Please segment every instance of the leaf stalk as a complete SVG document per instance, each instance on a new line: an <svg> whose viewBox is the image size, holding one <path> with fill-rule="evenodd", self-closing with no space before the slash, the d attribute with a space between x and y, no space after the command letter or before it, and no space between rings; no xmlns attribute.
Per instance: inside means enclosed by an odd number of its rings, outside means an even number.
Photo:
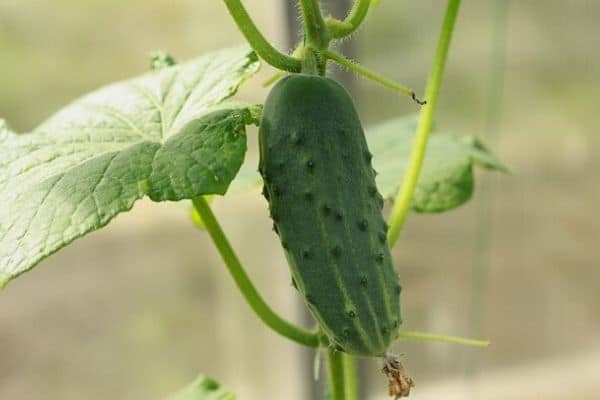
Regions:
<svg viewBox="0 0 600 400"><path fill-rule="evenodd" d="M275 313L262 297L250 279L207 202L203 196L199 196L192 200L195 208L202 219L205 227L221 256L227 268L244 297L252 309L264 323L276 332L283 336L300 344L310 347L319 347L319 337L318 333L305 330L290 323Z"/></svg>

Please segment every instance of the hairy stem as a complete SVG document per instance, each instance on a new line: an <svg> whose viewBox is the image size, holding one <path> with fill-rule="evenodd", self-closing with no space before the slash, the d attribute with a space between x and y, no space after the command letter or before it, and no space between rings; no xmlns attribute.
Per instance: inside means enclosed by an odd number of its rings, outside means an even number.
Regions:
<svg viewBox="0 0 600 400"><path fill-rule="evenodd" d="M467 338L452 336L423 332L410 331L400 331L398 335L398 339L405 339L423 341L431 341L447 343L456 344L474 347L479 347L484 348L489 346L490 342L486 340L471 339Z"/></svg>
<svg viewBox="0 0 600 400"><path fill-rule="evenodd" d="M345 388L344 377L345 379L344 367L343 354L331 348L328 351L328 372L329 380L330 400L346 400L345 393Z"/></svg>
<svg viewBox="0 0 600 400"><path fill-rule="evenodd" d="M317 53L313 46L309 44L304 47L304 55L302 61L302 73L314 75L319 75L321 70L317 56Z"/></svg>
<svg viewBox="0 0 600 400"><path fill-rule="evenodd" d="M421 109L419 121L415 138L413 144L409 165L404 175L402 184L395 198L389 224L388 239L390 246L394 245L398 238L405 221L422 165L435 113L451 40L461 0L449 0L440 36L436 53L430 73L425 94L428 104Z"/></svg>
<svg viewBox="0 0 600 400"><path fill-rule="evenodd" d="M277 71L270 77L262 83L262 86L266 88L270 86L286 75L285 71ZM293 51L292 54L293 57L301 57L304 51L304 43L300 42Z"/></svg>
<svg viewBox="0 0 600 400"><path fill-rule="evenodd" d="M307 44L313 46L317 49L326 49L329 44L329 34L323 18L320 6L318 0L300 0L300 4L304 21L304 29Z"/></svg>
<svg viewBox="0 0 600 400"><path fill-rule="evenodd" d="M379 75L365 67L351 60L346 58L340 54L330 50L326 50L321 53L324 58L334 61L352 71L369 79L397 92L410 97L418 103L422 105L426 103L416 98L415 92L411 89Z"/></svg>
<svg viewBox="0 0 600 400"><path fill-rule="evenodd" d="M206 200L201 196L193 198L193 205L202 219L206 229L212 239L235 282L250 306L260 319L268 326L279 334L305 346L314 347L319 347L319 337L317 333L308 331L294 325L277 315L264 300L249 278L228 240Z"/></svg>
<svg viewBox="0 0 600 400"><path fill-rule="evenodd" d="M300 60L283 53L274 48L267 40L258 29L240 0L223 0L226 6L238 27L250 45L260 58L274 67L289 72L301 72L302 64Z"/></svg>
<svg viewBox="0 0 600 400"><path fill-rule="evenodd" d="M334 39L340 39L349 36L357 30L364 20L371 4L371 0L355 0L353 6L348 15L343 21L341 21L331 17L326 19L326 24L329 31L329 35Z"/></svg>
<svg viewBox="0 0 600 400"><path fill-rule="evenodd" d="M359 400L359 390L358 367L358 362L357 358L347 354L343 354L344 378L344 386L345 400Z"/></svg>

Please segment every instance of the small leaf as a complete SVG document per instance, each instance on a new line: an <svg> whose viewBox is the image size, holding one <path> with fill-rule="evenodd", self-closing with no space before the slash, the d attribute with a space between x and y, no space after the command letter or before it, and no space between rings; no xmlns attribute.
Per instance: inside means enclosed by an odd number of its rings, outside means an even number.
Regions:
<svg viewBox="0 0 600 400"><path fill-rule="evenodd" d="M135 201L145 195L156 201L187 199L200 195L225 193L240 167L246 151L245 125L256 122L255 107L234 103L221 103L235 93L242 82L258 70L257 57L245 47L215 52L183 64L157 70L138 78L110 85L79 99L56 114L30 134L16 135L0 124L0 195L5 205L0 210L0 286L31 268L42 259L79 237L105 225L120 212L129 210Z"/></svg>
<svg viewBox="0 0 600 400"><path fill-rule="evenodd" d="M167 398L167 400L234 400L235 396L228 390L222 387L219 383L212 379L202 375L200 375L194 382L173 395Z"/></svg>
<svg viewBox="0 0 600 400"><path fill-rule="evenodd" d="M445 134L433 134L430 138L420 176L415 190L411 207L415 212L431 213L442 212L456 207L469 200L473 192L473 164L492 170L508 171L477 139L470 137L457 137ZM369 129L367 137L373 157L374 168L378 171L377 184L384 197L391 200L395 197L409 160L417 122L414 116L390 120Z"/></svg>

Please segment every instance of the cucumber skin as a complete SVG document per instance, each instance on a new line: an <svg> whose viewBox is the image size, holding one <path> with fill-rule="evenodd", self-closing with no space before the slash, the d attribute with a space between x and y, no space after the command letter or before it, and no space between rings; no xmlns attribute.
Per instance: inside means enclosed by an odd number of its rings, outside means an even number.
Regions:
<svg viewBox="0 0 600 400"><path fill-rule="evenodd" d="M312 75L294 74L281 79L272 89L265 102L259 132L260 159L259 170L265 183L263 193L269 202L271 215L292 271L292 279L332 346L346 353L359 356L381 356L386 352L401 323L400 298L401 287L393 265L386 237L387 227L381 213L383 200L376 187L375 176L363 129L351 98L343 87L331 79Z"/></svg>

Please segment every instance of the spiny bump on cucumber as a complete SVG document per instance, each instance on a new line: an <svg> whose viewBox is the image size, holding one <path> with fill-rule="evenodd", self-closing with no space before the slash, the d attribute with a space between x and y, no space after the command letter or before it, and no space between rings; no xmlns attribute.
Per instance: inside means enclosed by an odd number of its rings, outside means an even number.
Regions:
<svg viewBox="0 0 600 400"><path fill-rule="evenodd" d="M330 79L311 75L293 74L281 80L274 86L265 103L259 133L260 161L259 169L265 183L265 197L270 205L271 214L282 241L295 283L332 348L359 356L383 356L396 335L394 331L400 322L399 282L391 261L386 234L387 228L381 214L383 200L376 187L371 153L368 148L362 127L351 98L342 86Z"/></svg>
<svg viewBox="0 0 600 400"><path fill-rule="evenodd" d="M342 249L340 245L336 245L331 248L331 254L339 258L342 254Z"/></svg>
<svg viewBox="0 0 600 400"><path fill-rule="evenodd" d="M360 284L362 287L366 287L368 284L368 277L366 275L362 275L364 276L361 276L360 280Z"/></svg>
<svg viewBox="0 0 600 400"><path fill-rule="evenodd" d="M361 231L366 231L368 228L368 221L365 219L363 219L358 222L358 226Z"/></svg>

